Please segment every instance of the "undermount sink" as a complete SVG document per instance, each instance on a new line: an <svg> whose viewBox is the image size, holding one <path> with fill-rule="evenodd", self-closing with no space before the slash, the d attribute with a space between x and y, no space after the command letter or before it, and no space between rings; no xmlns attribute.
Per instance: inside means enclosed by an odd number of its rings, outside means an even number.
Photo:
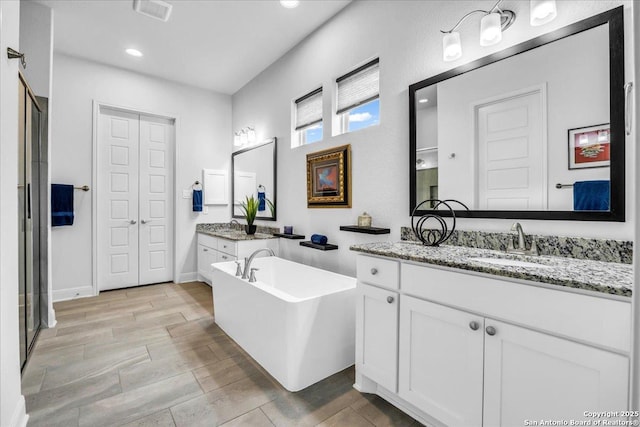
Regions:
<svg viewBox="0 0 640 427"><path fill-rule="evenodd" d="M479 257L477 258L470 258L470 260L475 261L502 266L517 267L540 268L547 269L552 267L546 265L524 261L516 260L512 259L496 258L489 258Z"/></svg>

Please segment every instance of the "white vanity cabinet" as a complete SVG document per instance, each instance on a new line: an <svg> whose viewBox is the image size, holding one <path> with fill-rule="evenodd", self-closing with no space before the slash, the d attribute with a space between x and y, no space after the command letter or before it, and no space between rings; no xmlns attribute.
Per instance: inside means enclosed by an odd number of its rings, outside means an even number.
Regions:
<svg viewBox="0 0 640 427"><path fill-rule="evenodd" d="M595 294L566 292L559 288L456 270L364 255L358 255L358 279L359 299L356 329L357 340L356 388L364 392L377 393L427 425L470 426L506 426L525 425L525 420L583 420L585 411L622 411L628 407L629 363L631 315L630 301L600 297ZM399 268L399 280L373 286L368 282L372 264L383 265L394 262ZM393 293L399 298L398 317L392 319L391 307L383 313L384 297ZM398 372L396 385L390 379L393 372ZM397 348L397 358L389 353Z"/></svg>
<svg viewBox="0 0 640 427"><path fill-rule="evenodd" d="M479 316L419 299L403 295L401 299L400 321L399 370L399 396L447 425L472 426L482 426L483 372L483 345L484 319Z"/></svg>
<svg viewBox="0 0 640 427"><path fill-rule="evenodd" d="M398 355L398 321L399 295L397 291L399 282L399 262L371 257L357 257L358 278L356 312L356 366L358 371L372 380L394 393L397 389Z"/></svg>
<svg viewBox="0 0 640 427"><path fill-rule="evenodd" d="M218 262L232 261L248 257L256 250L262 248L270 248L278 255L278 239L231 240L200 233L198 233L198 253L197 259L198 279L211 284L211 277L212 273L211 264Z"/></svg>

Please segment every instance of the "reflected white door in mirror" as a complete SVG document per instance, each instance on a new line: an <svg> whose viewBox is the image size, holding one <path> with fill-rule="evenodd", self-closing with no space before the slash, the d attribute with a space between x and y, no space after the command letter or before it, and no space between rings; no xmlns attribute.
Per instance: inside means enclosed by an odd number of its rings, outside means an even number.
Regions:
<svg viewBox="0 0 640 427"><path fill-rule="evenodd" d="M586 411L624 411L628 406L629 355L630 349L630 302L540 287L449 269L419 265L394 259L357 255L356 388L362 392L378 394L424 424L439 426L506 426L527 425L526 420L546 420L591 421Z"/></svg>

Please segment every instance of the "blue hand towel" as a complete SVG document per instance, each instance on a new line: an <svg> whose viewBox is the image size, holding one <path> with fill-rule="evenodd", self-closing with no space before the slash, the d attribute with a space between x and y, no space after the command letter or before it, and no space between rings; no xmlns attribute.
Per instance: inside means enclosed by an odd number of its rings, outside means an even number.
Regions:
<svg viewBox="0 0 640 427"><path fill-rule="evenodd" d="M323 235L317 234L313 234L311 237L311 242L317 244L322 245L326 245L328 241L327 237Z"/></svg>
<svg viewBox="0 0 640 427"><path fill-rule="evenodd" d="M73 225L74 219L74 189L73 185L55 184L51 184L51 227L56 226Z"/></svg>
<svg viewBox="0 0 640 427"><path fill-rule="evenodd" d="M192 199L193 203L193 211L196 212L202 212L203 208L203 197L202 190L193 190L193 195Z"/></svg>
<svg viewBox="0 0 640 427"><path fill-rule="evenodd" d="M573 189L574 211L610 211L610 182L607 180L593 180L591 181L579 181L574 183Z"/></svg>
<svg viewBox="0 0 640 427"><path fill-rule="evenodd" d="M258 194L258 198L259 204L258 211L265 211L266 207L266 199L265 192L260 192L259 190Z"/></svg>

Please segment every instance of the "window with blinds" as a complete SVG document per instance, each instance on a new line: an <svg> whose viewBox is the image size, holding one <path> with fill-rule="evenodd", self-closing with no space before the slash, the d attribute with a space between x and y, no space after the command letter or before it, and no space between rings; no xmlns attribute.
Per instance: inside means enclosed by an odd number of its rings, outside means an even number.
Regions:
<svg viewBox="0 0 640 427"><path fill-rule="evenodd" d="M322 140L323 133L322 106L322 87L317 89L299 98L294 101L295 109L295 125L294 130L298 138L292 138L292 146L298 146Z"/></svg>
<svg viewBox="0 0 640 427"><path fill-rule="evenodd" d="M341 133L349 132L370 126L379 124L379 58L376 59L336 79L337 89L337 109L336 113L342 120Z"/></svg>

